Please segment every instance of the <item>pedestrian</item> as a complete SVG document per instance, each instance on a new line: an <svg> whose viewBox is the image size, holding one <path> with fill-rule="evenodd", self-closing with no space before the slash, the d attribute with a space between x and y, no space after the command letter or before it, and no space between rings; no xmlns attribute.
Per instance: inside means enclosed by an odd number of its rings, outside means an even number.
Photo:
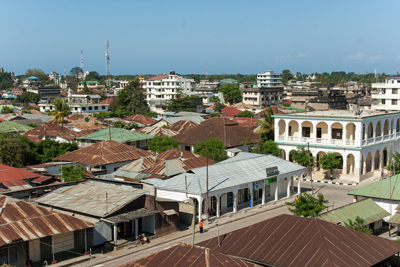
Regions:
<svg viewBox="0 0 400 267"><path fill-rule="evenodd" d="M203 223L201 220L199 223L200 233L203 233Z"/></svg>

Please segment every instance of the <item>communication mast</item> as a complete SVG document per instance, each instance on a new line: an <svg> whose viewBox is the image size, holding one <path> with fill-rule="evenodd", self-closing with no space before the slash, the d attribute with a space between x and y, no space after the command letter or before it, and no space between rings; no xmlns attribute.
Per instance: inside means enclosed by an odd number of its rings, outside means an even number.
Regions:
<svg viewBox="0 0 400 267"><path fill-rule="evenodd" d="M206 63L206 72L205 75L207 79L208 77L208 63Z"/></svg>
<svg viewBox="0 0 400 267"><path fill-rule="evenodd" d="M66 76L66 67L64 65L64 79Z"/></svg>
<svg viewBox="0 0 400 267"><path fill-rule="evenodd" d="M81 66L80 66L82 73L84 73L84 69L83 58L83 50L81 50L81 62L80 60Z"/></svg>
<svg viewBox="0 0 400 267"><path fill-rule="evenodd" d="M109 48L109 40L107 40L106 45L106 53L105 55L107 59L106 72L107 78L109 81L110 77L110 63Z"/></svg>

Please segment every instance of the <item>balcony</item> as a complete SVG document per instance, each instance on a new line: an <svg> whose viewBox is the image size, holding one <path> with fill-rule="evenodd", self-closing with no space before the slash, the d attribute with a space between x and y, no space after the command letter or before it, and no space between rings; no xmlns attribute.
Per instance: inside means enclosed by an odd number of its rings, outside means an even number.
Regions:
<svg viewBox="0 0 400 267"><path fill-rule="evenodd" d="M369 145L375 142L374 138L373 137L368 139L367 140L367 145Z"/></svg>
<svg viewBox="0 0 400 267"><path fill-rule="evenodd" d="M332 145L343 145L343 140L341 139L332 139L331 142Z"/></svg>
<svg viewBox="0 0 400 267"><path fill-rule="evenodd" d="M381 142L382 140L382 136L377 137L375 138L375 142Z"/></svg>
<svg viewBox="0 0 400 267"><path fill-rule="evenodd" d="M316 141L317 144L328 144L328 139L317 138Z"/></svg>
<svg viewBox="0 0 400 267"><path fill-rule="evenodd" d="M355 140L346 140L346 145L349 146L355 146Z"/></svg>
<svg viewBox="0 0 400 267"><path fill-rule="evenodd" d="M386 135L384 135L383 140L384 141L389 140L390 139L390 135L388 134Z"/></svg>
<svg viewBox="0 0 400 267"><path fill-rule="evenodd" d="M314 142L313 138L307 137L302 137L301 141L305 143L313 143Z"/></svg>
<svg viewBox="0 0 400 267"><path fill-rule="evenodd" d="M283 135L279 136L278 137L278 141L285 141L285 136L281 136Z"/></svg>
<svg viewBox="0 0 400 267"><path fill-rule="evenodd" d="M290 136L288 138L289 143L290 142L296 142L300 139L298 137Z"/></svg>

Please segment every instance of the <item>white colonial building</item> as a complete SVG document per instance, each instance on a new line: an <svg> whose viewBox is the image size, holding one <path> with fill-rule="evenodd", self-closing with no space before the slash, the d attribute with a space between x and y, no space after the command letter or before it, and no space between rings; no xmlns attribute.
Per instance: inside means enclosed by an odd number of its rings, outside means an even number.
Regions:
<svg viewBox="0 0 400 267"><path fill-rule="evenodd" d="M360 114L355 111L339 110L306 112L290 114L274 115L275 121L275 140L281 149L281 157L291 161L291 151L296 150L298 146L309 146L310 151L316 159L315 171L320 170L319 160L326 152L334 152L343 160L336 172L334 176L358 182L365 178L373 176L379 176L383 168L388 165L392 153L400 148L400 112L369 111L365 111Z"/></svg>
<svg viewBox="0 0 400 267"><path fill-rule="evenodd" d="M395 75L397 76L387 77L384 83L372 83L372 88L371 97L378 100L377 104L373 104L371 108L377 110L395 110L400 111L400 75Z"/></svg>
<svg viewBox="0 0 400 267"><path fill-rule="evenodd" d="M144 89L146 93L148 102L151 110L159 113L163 113L165 109L168 100L175 98L178 92L177 88L183 89L182 93L189 95L195 94L195 83L194 79L190 79L176 75L174 71L169 74L161 74L142 81Z"/></svg>

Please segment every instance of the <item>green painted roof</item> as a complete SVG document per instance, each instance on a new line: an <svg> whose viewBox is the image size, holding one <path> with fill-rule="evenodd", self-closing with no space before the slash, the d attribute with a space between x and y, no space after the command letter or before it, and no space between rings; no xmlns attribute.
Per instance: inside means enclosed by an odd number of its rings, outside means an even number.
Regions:
<svg viewBox="0 0 400 267"><path fill-rule="evenodd" d="M0 113L4 107L8 107L13 109L16 108L12 105L0 105Z"/></svg>
<svg viewBox="0 0 400 267"><path fill-rule="evenodd" d="M24 132L33 129L33 128L28 126L17 123L13 121L6 121L1 123L0 124L0 133L7 133L20 132Z"/></svg>
<svg viewBox="0 0 400 267"><path fill-rule="evenodd" d="M226 78L228 79L222 79L221 82L239 82L237 80L230 78Z"/></svg>
<svg viewBox="0 0 400 267"><path fill-rule="evenodd" d="M154 136L124 129L120 128L112 128L110 129L111 133L111 139L118 142L123 143L144 140L146 140L154 138ZM77 138L78 139L92 140L99 141L106 141L110 140L110 136L109 129L105 129L88 135Z"/></svg>
<svg viewBox="0 0 400 267"><path fill-rule="evenodd" d="M400 213L398 212L397 212L388 220L386 221L389 223L396 224L400 224Z"/></svg>
<svg viewBox="0 0 400 267"><path fill-rule="evenodd" d="M87 84L95 84L100 85L100 82L96 81L86 81ZM81 81L83 82L79 82L79 84L83 84L85 82Z"/></svg>
<svg viewBox="0 0 400 267"><path fill-rule="evenodd" d="M367 185L361 188L353 190L347 193L349 195L363 196L365 197L385 199L390 199L390 183L391 185L391 190L392 200L400 200L400 173L391 177L391 179L387 178L379 181L372 184Z"/></svg>
<svg viewBox="0 0 400 267"><path fill-rule="evenodd" d="M285 109L295 110L299 112L303 112L306 110L302 109L293 107L285 107Z"/></svg>
<svg viewBox="0 0 400 267"><path fill-rule="evenodd" d="M318 219L320 219L331 222L340 222L344 227L346 222L350 219L354 221L357 216L365 220L365 225L375 222L388 216L391 214L382 208L371 199L367 199L361 201L350 204L336 209L317 216Z"/></svg>

